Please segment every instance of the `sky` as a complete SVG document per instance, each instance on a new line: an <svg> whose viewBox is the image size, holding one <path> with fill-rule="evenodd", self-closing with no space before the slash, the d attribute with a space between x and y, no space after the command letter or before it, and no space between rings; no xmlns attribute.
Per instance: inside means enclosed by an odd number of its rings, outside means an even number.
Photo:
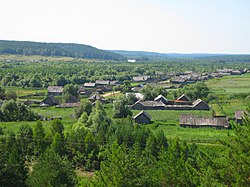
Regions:
<svg viewBox="0 0 250 187"><path fill-rule="evenodd" d="M76 43L91 45L100 49L117 50L126 50L147 51L167 53L215 53L238 54L250 54L250 0L0 0L0 40L15 40L45 42Z"/></svg>

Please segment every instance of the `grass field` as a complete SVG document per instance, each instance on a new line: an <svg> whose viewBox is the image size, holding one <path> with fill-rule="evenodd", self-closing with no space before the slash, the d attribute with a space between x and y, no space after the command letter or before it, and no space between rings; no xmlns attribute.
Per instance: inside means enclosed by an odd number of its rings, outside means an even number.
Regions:
<svg viewBox="0 0 250 187"><path fill-rule="evenodd" d="M222 78L216 79L212 79L206 82L207 85L211 91L213 93L219 97L219 100L212 103L211 106L214 110L217 116L218 115L228 115L229 117L233 117L236 110L244 110L248 107L250 106L250 73L246 73L248 74L233 76L226 76Z"/></svg>
<svg viewBox="0 0 250 187"><path fill-rule="evenodd" d="M152 118L153 121L155 122L160 121L158 122L163 122L166 124L179 124L179 118L180 114L192 114L198 116L204 116L202 117L212 116L212 111L206 111L198 110L200 111L190 110L181 110L177 111L171 110L147 110L146 112L150 114ZM137 115L140 111L138 110L133 110L133 116Z"/></svg>
<svg viewBox="0 0 250 187"><path fill-rule="evenodd" d="M210 80L206 82L206 84L210 89L213 93L220 94L232 94L249 93L250 95L250 73L247 73L247 74L231 76L225 76L221 78L215 79L210 79Z"/></svg>

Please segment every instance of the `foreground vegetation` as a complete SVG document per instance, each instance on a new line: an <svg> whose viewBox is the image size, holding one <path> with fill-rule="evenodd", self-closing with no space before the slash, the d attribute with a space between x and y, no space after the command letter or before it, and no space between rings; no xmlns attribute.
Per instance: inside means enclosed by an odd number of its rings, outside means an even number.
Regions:
<svg viewBox="0 0 250 187"><path fill-rule="evenodd" d="M131 120L131 116L135 116L139 111L130 111L126 104L133 104L134 100L124 98L123 93L131 90L131 85L135 86L140 83L131 83L132 77L141 74L157 77L159 72L181 72L188 70L203 72L211 72L218 68L249 67L247 62L241 63L218 61L211 61L196 59L191 62L190 59L173 61L143 62L128 64L120 62L98 62L75 59L68 57L47 57L46 61L42 56L0 56L0 78L2 85L0 91L0 96L3 101L0 112L0 186L250 186L250 179L250 147L249 143L250 125L249 117L245 117L243 126L237 125L231 120L231 130L218 130L211 128L183 128L179 126L179 115L187 113L199 116L226 115L233 118L235 110L245 110L250 104L250 74L239 76L227 76L192 85L177 89L164 90L160 87L147 86L141 91L149 99L153 99L161 93L169 99L173 99L184 93L194 100L200 98L209 103L211 111L190 111L154 110L146 111L152 116L153 124L145 125L138 125ZM81 105L77 109L72 108L40 107L36 105L28 107L19 103L26 100L41 101L48 95L46 89L48 85L59 85L67 87L80 85L97 79L112 80L119 80L124 82L116 96L107 94L108 103L102 104L97 102L94 107L88 102L86 97L80 97ZM62 118L62 120L36 121L38 116L55 117ZM57 97L64 101L65 95Z"/></svg>

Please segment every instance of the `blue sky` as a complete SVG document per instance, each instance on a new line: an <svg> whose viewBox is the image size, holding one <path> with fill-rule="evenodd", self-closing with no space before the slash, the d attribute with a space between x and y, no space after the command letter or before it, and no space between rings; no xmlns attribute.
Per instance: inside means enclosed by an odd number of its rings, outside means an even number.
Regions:
<svg viewBox="0 0 250 187"><path fill-rule="evenodd" d="M87 44L103 49L136 50L161 52L198 53L233 53L250 54L250 0L139 0L72 0L68 1L60 0L21 0L9 0L0 2L1 7L0 16L1 25L0 32L0 39L51 42L67 42Z"/></svg>

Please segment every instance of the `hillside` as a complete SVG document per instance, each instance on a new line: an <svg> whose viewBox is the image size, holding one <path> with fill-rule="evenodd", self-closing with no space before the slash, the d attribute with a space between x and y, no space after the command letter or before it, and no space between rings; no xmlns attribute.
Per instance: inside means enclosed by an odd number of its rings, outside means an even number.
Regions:
<svg viewBox="0 0 250 187"><path fill-rule="evenodd" d="M114 60L125 60L126 58L119 54L103 50L100 50L94 47L87 45L80 44L66 43L42 43L38 42L20 41L14 41L0 40L0 54L14 54L31 55L52 56L61 56L79 58L93 59Z"/></svg>
<svg viewBox="0 0 250 187"><path fill-rule="evenodd" d="M113 52L119 54L128 58L140 59L145 60L145 59L150 60L169 59L177 59L175 58L184 59L189 59L204 60L217 61L236 62L250 62L250 55L236 54L220 54L200 53L189 53L185 54L181 53L162 53L154 52L140 51L136 51L116 50L112 50L109 52Z"/></svg>

